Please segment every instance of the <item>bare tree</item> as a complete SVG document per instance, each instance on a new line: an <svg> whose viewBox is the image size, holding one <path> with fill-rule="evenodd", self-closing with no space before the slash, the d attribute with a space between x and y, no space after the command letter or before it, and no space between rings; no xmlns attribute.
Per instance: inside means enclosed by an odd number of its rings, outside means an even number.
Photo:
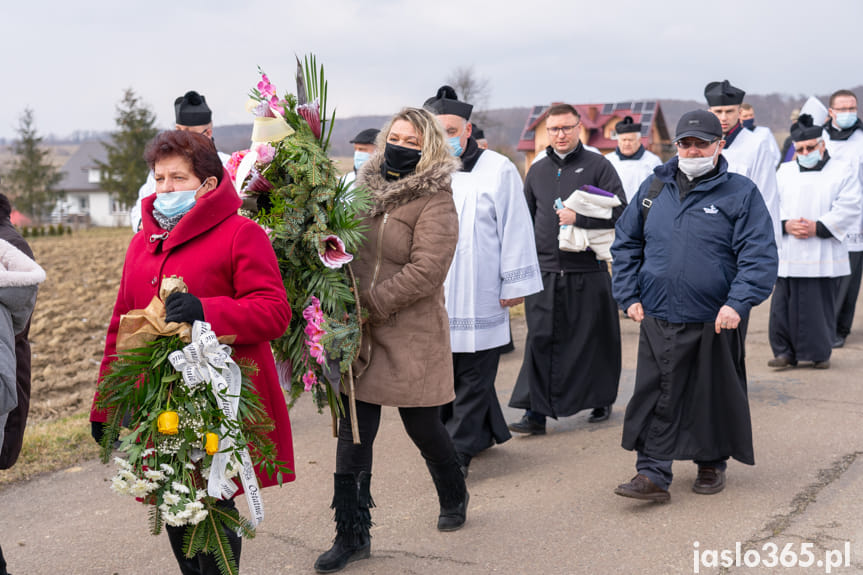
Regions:
<svg viewBox="0 0 863 575"><path fill-rule="evenodd" d="M459 66L452 71L447 78L446 83L453 87L460 100L468 103L474 105L474 111L472 117L477 123L481 123L485 120L484 110L486 109L491 93L490 81L487 77L478 75L472 66Z"/></svg>

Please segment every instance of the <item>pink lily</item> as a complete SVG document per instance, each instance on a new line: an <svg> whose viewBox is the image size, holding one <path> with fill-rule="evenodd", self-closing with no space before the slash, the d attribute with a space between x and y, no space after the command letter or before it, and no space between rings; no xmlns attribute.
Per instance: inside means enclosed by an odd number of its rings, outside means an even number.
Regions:
<svg viewBox="0 0 863 575"><path fill-rule="evenodd" d="M318 383L316 376L312 370L308 370L302 377L302 380L304 384L304 391L311 391L312 387Z"/></svg>
<svg viewBox="0 0 863 575"><path fill-rule="evenodd" d="M334 269L338 269L353 260L353 256L345 251L345 244L337 235L329 235L323 239L324 249L323 255L319 251L319 256L323 264L329 268Z"/></svg>

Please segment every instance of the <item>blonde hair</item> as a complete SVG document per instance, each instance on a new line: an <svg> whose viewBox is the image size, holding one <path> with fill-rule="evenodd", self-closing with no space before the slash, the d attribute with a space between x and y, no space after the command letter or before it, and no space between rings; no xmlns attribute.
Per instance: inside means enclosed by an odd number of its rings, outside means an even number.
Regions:
<svg viewBox="0 0 863 575"><path fill-rule="evenodd" d="M416 173L420 173L452 157L446 136L436 116L423 109L406 107L394 115L381 130L377 138L376 145L378 150L384 150L392 125L397 121L402 120L411 124L421 139L421 158L416 168Z"/></svg>

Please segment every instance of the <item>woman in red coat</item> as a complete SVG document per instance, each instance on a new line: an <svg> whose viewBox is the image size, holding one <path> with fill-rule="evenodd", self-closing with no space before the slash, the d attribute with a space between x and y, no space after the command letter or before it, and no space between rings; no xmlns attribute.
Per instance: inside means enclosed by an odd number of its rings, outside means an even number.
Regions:
<svg viewBox="0 0 863 575"><path fill-rule="evenodd" d="M166 320L179 322L208 321L217 335L235 335L234 358L252 360L259 370L253 378L255 389L276 427L270 436L277 447L277 458L293 470L293 455L289 416L278 378L269 342L285 333L291 316L276 257L266 234L255 222L236 214L241 203L211 141L198 134L182 131L160 133L147 148L146 159L156 178L156 193L142 201L142 230L133 237L127 252L119 291L108 330L100 377L108 371L114 355L120 316L134 309L144 309L158 292L162 278L175 275L183 278L190 292L173 294L166 299ZM218 573L212 556L200 554L192 559L185 558L181 550L185 527L166 527L183 575ZM91 416L94 435L99 442L106 413L95 410L95 400ZM240 540L232 531L229 536L235 557L239 563ZM258 473L261 487L276 484L275 478ZM283 481L294 481L294 474L287 474Z"/></svg>

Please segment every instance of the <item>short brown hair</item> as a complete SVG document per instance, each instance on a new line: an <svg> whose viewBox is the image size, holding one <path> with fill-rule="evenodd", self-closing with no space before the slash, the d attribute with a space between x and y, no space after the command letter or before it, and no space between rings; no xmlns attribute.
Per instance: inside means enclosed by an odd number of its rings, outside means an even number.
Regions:
<svg viewBox="0 0 863 575"><path fill-rule="evenodd" d="M745 102L740 105L741 110L753 110L753 106L750 104Z"/></svg>
<svg viewBox="0 0 863 575"><path fill-rule="evenodd" d="M574 106L567 104L563 103L559 103L551 106L548 111L547 116L553 116L571 114L575 115L575 117L580 119L580 115Z"/></svg>
<svg viewBox="0 0 863 575"><path fill-rule="evenodd" d="M145 159L150 169L154 169L155 163L165 158L179 156L188 160L195 175L201 182L210 177L217 177L217 183L221 183L224 169L212 140L202 135L188 131L174 130L159 133L150 143L145 152Z"/></svg>
<svg viewBox="0 0 863 575"><path fill-rule="evenodd" d="M841 89L833 93L830 97L829 103L831 108L833 107L835 99L839 97L844 97L846 96L854 98L855 102L857 102L857 97L855 93L849 90L845 89Z"/></svg>

